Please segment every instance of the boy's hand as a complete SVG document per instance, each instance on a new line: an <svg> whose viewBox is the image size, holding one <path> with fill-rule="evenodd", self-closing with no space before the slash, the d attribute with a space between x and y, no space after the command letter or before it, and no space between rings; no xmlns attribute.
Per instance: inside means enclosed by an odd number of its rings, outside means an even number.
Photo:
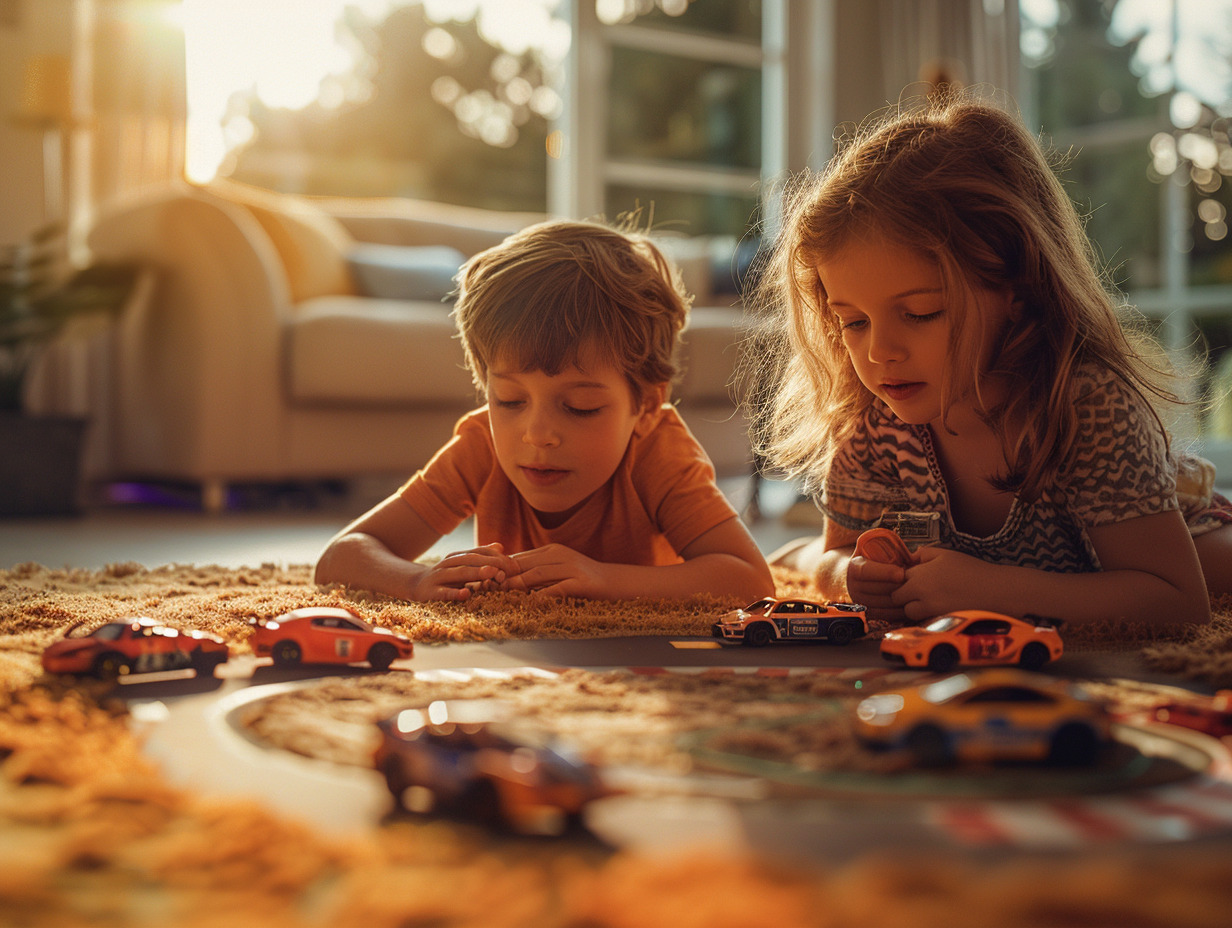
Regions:
<svg viewBox="0 0 1232 928"><path fill-rule="evenodd" d="M894 595L902 586L909 573L903 567L871 559L858 555L849 557L846 574L846 586L851 601L866 606L868 618L902 623L906 617L902 606Z"/></svg>
<svg viewBox="0 0 1232 928"><path fill-rule="evenodd" d="M451 601L466 600L475 592L499 589L519 568L515 560L505 555L501 544L491 544L448 554L437 563L426 567L415 581L413 597L416 601L446 600Z"/></svg>
<svg viewBox="0 0 1232 928"><path fill-rule="evenodd" d="M564 545L550 544L539 548L518 553L511 558L516 564L516 570L505 579L502 589L541 593L547 595L603 598L608 594L603 585L602 564Z"/></svg>

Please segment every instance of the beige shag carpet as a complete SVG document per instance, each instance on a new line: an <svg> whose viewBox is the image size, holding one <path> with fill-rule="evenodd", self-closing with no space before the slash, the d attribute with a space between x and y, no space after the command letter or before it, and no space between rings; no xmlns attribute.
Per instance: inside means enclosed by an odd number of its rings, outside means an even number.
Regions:
<svg viewBox="0 0 1232 928"><path fill-rule="evenodd" d="M1002 926L1224 926L1232 907L1227 842L1193 847L1119 848L1077 856L988 858L937 853L924 862L887 849L830 868L728 855L704 849L658 858L608 850L593 843L493 837L475 827L438 820L395 820L345 840L315 832L248 802L208 799L171 786L145 755L123 707L98 688L47 678L39 668L40 651L69 625L141 614L218 633L243 652L250 619L309 604L352 604L365 617L424 642L510 638L636 635L705 635L715 614L734 604L702 597L690 601L613 603L541 601L513 594L485 595L463 605L408 604L311 586L308 566L241 570L181 566L148 570L128 563L99 571L50 570L30 564L0 573L0 922L7 926L214 926L420 928L530 926L537 928L818 928ZM1186 640L1153 641L1139 629L1096 629L1066 638L1094 648L1140 648L1152 665L1218 686L1232 685L1232 601L1222 601L1215 622ZM780 574L780 591L809 592L799 579Z"/></svg>

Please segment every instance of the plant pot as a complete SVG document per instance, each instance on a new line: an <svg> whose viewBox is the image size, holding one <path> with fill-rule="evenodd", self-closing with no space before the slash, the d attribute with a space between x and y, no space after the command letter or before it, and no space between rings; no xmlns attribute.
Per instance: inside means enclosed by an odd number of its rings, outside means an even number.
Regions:
<svg viewBox="0 0 1232 928"><path fill-rule="evenodd" d="M66 515L79 513L81 509L81 458L87 420L79 417L31 416L0 410L0 516Z"/></svg>

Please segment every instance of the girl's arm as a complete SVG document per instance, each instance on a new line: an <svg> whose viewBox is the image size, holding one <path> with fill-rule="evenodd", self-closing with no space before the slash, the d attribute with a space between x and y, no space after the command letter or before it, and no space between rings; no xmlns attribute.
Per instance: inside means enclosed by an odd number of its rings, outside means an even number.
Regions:
<svg viewBox="0 0 1232 928"><path fill-rule="evenodd" d="M316 563L314 577L316 584L338 583L354 588L374 591L409 601L464 600L471 596L473 584L499 583L518 568L514 561L503 554L498 544L450 554L433 565L419 564L416 559L425 553L441 536L396 493L358 518L331 539Z"/></svg>
<svg viewBox="0 0 1232 928"><path fill-rule="evenodd" d="M598 562L562 545L554 544L513 555L520 571L505 582L505 588L537 591L544 594L604 599L655 598L681 598L701 593L735 597L749 603L774 593L774 584L769 568L747 529L738 517L734 516L704 533L680 552L684 563L661 566L646 566Z"/></svg>
<svg viewBox="0 0 1232 928"><path fill-rule="evenodd" d="M982 608L1017 616L1032 612L1077 623L1101 621L1137 621L1164 628L1210 621L1209 597L1192 539L1180 513L1173 510L1087 530L1103 569L1093 573L1059 573L1018 566L992 564L949 550L928 547L920 551L921 564L906 570L906 580L891 597L911 620L922 620L959 608Z"/></svg>

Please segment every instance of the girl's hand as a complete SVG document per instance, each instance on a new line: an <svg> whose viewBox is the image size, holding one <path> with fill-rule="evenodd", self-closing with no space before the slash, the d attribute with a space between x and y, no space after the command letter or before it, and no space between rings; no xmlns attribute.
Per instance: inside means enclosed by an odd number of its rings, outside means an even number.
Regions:
<svg viewBox="0 0 1232 928"><path fill-rule="evenodd" d="M906 580L893 592L892 600L909 621L925 621L947 612L963 609L982 608L996 608L983 601L982 590L996 588L980 578L997 571L997 566L968 555L941 547L926 547L917 550L918 564L906 571Z"/></svg>
<svg viewBox="0 0 1232 928"><path fill-rule="evenodd" d="M512 558L516 565L516 571L510 573L502 585L502 589L532 592L546 595L606 598L609 592L605 587L603 572L604 565L564 545L550 544L539 548L515 554Z"/></svg>
<svg viewBox="0 0 1232 928"><path fill-rule="evenodd" d="M433 565L426 565L421 573L415 578L412 598L416 601L460 601L468 599L475 592L500 589L520 567L514 559L504 555L501 544L492 544L449 554Z"/></svg>
<svg viewBox="0 0 1232 928"><path fill-rule="evenodd" d="M848 558L846 574L847 591L852 602L867 606L867 618L902 623L905 617L902 606L898 604L894 595L901 587L909 573L900 566L882 562L855 555Z"/></svg>

